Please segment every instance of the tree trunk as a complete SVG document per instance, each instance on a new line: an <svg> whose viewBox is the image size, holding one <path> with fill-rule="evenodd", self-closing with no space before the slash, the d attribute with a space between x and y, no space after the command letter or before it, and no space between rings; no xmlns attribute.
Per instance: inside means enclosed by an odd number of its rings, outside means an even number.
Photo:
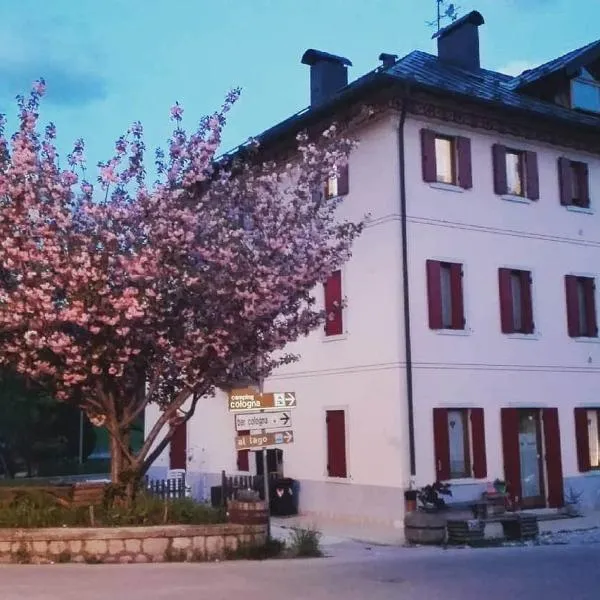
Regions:
<svg viewBox="0 0 600 600"><path fill-rule="evenodd" d="M131 456L131 451L129 446L130 432L128 431L123 432L117 428L116 431L109 429L110 439L111 469L111 481L115 495L115 500L130 505L134 502L140 479L140 465L138 460L131 461L122 448L127 448Z"/></svg>

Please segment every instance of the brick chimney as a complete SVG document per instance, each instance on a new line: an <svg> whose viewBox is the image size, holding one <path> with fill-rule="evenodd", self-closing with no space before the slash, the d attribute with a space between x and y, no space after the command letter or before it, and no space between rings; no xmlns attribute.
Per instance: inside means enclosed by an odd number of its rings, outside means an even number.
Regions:
<svg viewBox="0 0 600 600"><path fill-rule="evenodd" d="M349 59L313 49L307 49L303 55L301 62L310 66L310 104L312 108L325 102L337 92L348 84L348 74L347 67L353 65Z"/></svg>
<svg viewBox="0 0 600 600"><path fill-rule="evenodd" d="M472 11L431 36L437 38L438 58L442 61L470 70L480 70L480 59L478 27L484 23L483 16L477 11Z"/></svg>

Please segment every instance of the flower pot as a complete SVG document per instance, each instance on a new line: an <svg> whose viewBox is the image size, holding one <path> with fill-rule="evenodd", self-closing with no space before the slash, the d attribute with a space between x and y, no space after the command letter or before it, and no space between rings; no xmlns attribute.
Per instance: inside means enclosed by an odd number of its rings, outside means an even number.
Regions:
<svg viewBox="0 0 600 600"><path fill-rule="evenodd" d="M414 511L406 514L404 518L404 526L405 538L407 542L417 544L428 544L439 545L444 542L446 535L446 517L440 513L429 513L422 511Z"/></svg>
<svg viewBox="0 0 600 600"><path fill-rule="evenodd" d="M405 513L415 512L417 508L417 490L407 490L404 492L405 504Z"/></svg>

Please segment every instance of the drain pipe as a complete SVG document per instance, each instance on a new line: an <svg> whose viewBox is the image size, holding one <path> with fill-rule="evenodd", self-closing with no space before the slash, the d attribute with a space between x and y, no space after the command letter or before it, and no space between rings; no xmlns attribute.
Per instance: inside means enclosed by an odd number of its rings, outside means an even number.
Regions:
<svg viewBox="0 0 600 600"><path fill-rule="evenodd" d="M398 129L398 150L400 185L400 211L402 258L402 286L404 313L404 334L406 369L406 386L408 421L410 476L416 476L415 440L414 421L413 388L412 357L411 329L410 324L408 257L407 220L406 207L407 206L405 172L405 143L404 134L409 92L408 84L404 89Z"/></svg>

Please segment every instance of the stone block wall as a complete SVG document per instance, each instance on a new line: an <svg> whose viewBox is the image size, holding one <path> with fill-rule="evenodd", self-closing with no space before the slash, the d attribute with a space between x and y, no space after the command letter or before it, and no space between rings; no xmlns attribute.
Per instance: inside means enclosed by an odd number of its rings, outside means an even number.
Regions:
<svg viewBox="0 0 600 600"><path fill-rule="evenodd" d="M54 528L32 529L0 529L0 563L46 563L69 562L92 563L127 563L205 561L221 559L245 545L260 545L266 543L267 525L218 524L214 525L181 525L116 528Z"/></svg>

